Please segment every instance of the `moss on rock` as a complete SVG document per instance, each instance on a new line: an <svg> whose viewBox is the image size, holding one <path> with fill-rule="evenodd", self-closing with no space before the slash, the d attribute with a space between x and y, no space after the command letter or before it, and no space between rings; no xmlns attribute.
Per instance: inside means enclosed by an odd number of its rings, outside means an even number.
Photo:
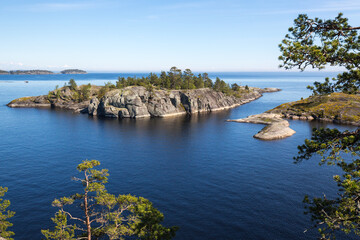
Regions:
<svg viewBox="0 0 360 240"><path fill-rule="evenodd" d="M311 96L308 98L293 102L283 104L271 110L267 111L269 113L279 113L288 118L299 117L304 117L308 118L311 117L315 119L337 121L335 122L343 123L360 124L360 95L349 94L341 93L333 93L328 95L315 96Z"/></svg>

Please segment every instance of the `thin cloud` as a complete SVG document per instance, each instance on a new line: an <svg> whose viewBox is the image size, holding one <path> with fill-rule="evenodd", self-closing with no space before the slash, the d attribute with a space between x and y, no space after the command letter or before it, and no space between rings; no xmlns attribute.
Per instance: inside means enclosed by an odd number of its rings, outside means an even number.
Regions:
<svg viewBox="0 0 360 240"><path fill-rule="evenodd" d="M72 11L81 10L96 9L100 7L105 7L110 5L114 2L105 0L101 1L95 0L94 1L80 2L73 2L69 3L59 2L45 3L25 4L20 6L18 5L10 7L9 6L9 10L17 11L38 12L46 12L67 11Z"/></svg>

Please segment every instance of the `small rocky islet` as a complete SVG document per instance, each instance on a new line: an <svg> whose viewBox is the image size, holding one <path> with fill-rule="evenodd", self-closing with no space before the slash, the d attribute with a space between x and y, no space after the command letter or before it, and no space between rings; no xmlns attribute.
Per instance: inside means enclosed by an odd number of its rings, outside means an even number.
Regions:
<svg viewBox="0 0 360 240"><path fill-rule="evenodd" d="M259 98L266 92L275 92L280 90L276 88L270 88L240 87L239 93L236 97L232 95L227 95L221 92L208 88L192 89L187 90L151 89L141 86L130 86L119 89L109 89L104 92L104 87L96 86L90 84L77 87L79 89L71 89L70 85L51 91L46 95L31 97L25 97L13 100L6 105L13 108L20 107L28 107L32 108L41 107L52 107L66 109L81 113L86 113L93 116L99 116L113 118L132 118L155 117L164 117L205 112L211 112L236 107ZM81 89L87 88L86 97L81 96Z"/></svg>
<svg viewBox="0 0 360 240"><path fill-rule="evenodd" d="M229 121L236 122L259 123L268 125L253 137L265 140L272 140L285 138L292 135L296 132L289 127L289 122L284 119L301 120L305 120L310 121L314 120L337 123L338 124L348 124L358 126L360 126L360 94L349 94L337 92L325 95L314 95L307 98L292 102L282 104L264 113L250 116L248 118L233 120L227 120Z"/></svg>
<svg viewBox="0 0 360 240"><path fill-rule="evenodd" d="M268 113L261 113L263 114L252 115L246 118L242 119L232 120L228 120L229 122L252 123L259 124L263 124L268 125L261 130L261 131L254 135L254 137L259 139L266 140L272 140L281 139L292 136L292 135L296 133L294 130L289 127L289 123L286 119L285 121L280 114Z"/></svg>

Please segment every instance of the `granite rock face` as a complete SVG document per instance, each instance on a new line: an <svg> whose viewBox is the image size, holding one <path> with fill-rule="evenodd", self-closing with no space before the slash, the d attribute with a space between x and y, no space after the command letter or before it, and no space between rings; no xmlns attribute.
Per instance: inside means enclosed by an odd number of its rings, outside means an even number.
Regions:
<svg viewBox="0 0 360 240"><path fill-rule="evenodd" d="M110 117L131 118L156 117L162 117L173 116L183 114L190 114L205 112L209 112L232 108L256 99L262 96L263 90L254 90L245 94L240 98L232 96L228 96L222 93L207 88L190 90L161 90L147 91L146 88L138 86L134 86L121 89L116 89L104 94L106 95L99 100L98 108L95 112L100 116ZM94 107L90 104L88 108L89 115L94 115ZM92 101L96 101L94 98Z"/></svg>
<svg viewBox="0 0 360 240"><path fill-rule="evenodd" d="M100 88L93 85L91 95L91 100L79 102L74 101L74 93L67 87L57 90L60 97L55 98L53 92L50 98L46 95L35 97L28 97L16 99L8 104L9 107L54 107L68 109L72 110L76 112L87 113L94 116L100 116L112 118L135 118L158 117L164 117L188 114L188 115L204 112L211 112L235 107L249 102L261 97L263 92L274 92L280 90L273 88L263 89L250 87L248 91L242 92L238 97L232 96L207 88L188 90L148 90L144 87L140 86L132 86L121 89L114 89L105 93L101 97L96 93Z"/></svg>
<svg viewBox="0 0 360 240"><path fill-rule="evenodd" d="M281 115L280 114L266 113L261 113L263 114L252 115L248 117L243 119L233 120L227 120L232 122L251 123L260 124L264 124L268 125L266 126L259 132L253 137L264 140L273 140L285 138L291 136L296 133L296 132L289 127L289 122L283 119Z"/></svg>

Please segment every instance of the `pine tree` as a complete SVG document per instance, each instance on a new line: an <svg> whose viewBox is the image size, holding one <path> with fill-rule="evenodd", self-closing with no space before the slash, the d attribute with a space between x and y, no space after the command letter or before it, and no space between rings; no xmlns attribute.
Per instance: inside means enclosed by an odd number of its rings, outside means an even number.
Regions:
<svg viewBox="0 0 360 240"><path fill-rule="evenodd" d="M52 221L56 224L54 230L42 230L42 234L48 239L67 239L81 238L90 240L100 237L106 236L110 239L121 239L125 236L130 236L137 237L141 239L170 239L175 236L177 227L164 227L161 223L163 220L163 215L157 209L153 207L151 202L147 199L130 195L122 195L116 196L107 192L105 188L109 175L107 169L97 170L93 168L100 166L100 162L95 160L86 160L77 166L77 170L83 174L83 178L73 177L74 180L82 183L83 188L83 192L74 194L69 197L64 197L53 201L52 205L59 208ZM67 205L75 205L80 207L83 213L81 217L73 215L70 211L66 210Z"/></svg>
<svg viewBox="0 0 360 240"><path fill-rule="evenodd" d="M7 239L12 240L11 236L15 235L14 234L12 231L6 230L13 225L13 224L8 221L8 219L14 216L15 212L6 209L10 206L10 201L8 200L2 199L2 198L8 190L8 188L4 187L0 187L0 237L6 238Z"/></svg>

